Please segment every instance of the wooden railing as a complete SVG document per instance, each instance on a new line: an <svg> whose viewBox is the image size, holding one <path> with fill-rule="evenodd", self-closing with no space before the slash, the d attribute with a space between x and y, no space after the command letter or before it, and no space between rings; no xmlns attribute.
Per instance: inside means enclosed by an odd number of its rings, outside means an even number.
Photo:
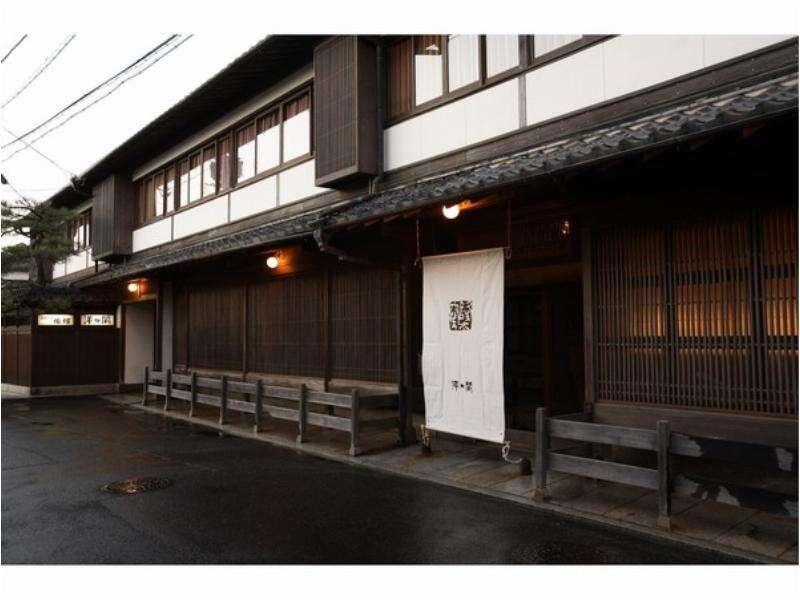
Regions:
<svg viewBox="0 0 800 600"><path fill-rule="evenodd" d="M547 472L553 471L635 486L656 491L658 499L658 526L666 529L670 527L672 494L710 500L782 515L797 517L797 496L715 480L692 474L678 474L671 471L670 455L720 460L767 469L797 473L797 450L698 437L677 433L671 433L669 421L659 421L655 430L632 428L592 422L591 412L550 418L543 407L536 410L536 424L534 470L534 494L537 499L546 500ZM589 444L600 444L656 452L658 466L654 469L550 451L551 438Z"/></svg>
<svg viewBox="0 0 800 600"><path fill-rule="evenodd" d="M225 424L229 410L253 414L253 431L258 433L269 418L294 422L298 424L297 443L306 442L308 425L345 432L350 435L350 456L356 456L362 452L359 442L362 434L395 429L399 431L400 421L397 417L365 419L363 409L383 408L396 402L396 394L386 394L363 396L357 388L348 394L313 390L302 384L297 388L266 385L261 381L250 382L233 380L224 375L218 378L188 374L173 373L168 369L164 371L154 371L146 367L143 391L142 404L146 404L150 394L163 397L163 409L168 412L175 400L189 401L189 417L194 416L197 404L219 408L219 424ZM310 411L310 406L322 406L326 408L326 413ZM336 408L349 410L347 417L335 414ZM269 401L282 400L290 406L282 406Z"/></svg>

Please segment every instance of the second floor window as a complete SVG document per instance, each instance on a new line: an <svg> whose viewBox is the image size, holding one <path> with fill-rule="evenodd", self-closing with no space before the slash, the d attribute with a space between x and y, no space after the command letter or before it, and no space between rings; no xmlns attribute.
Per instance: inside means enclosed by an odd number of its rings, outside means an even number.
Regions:
<svg viewBox="0 0 800 600"><path fill-rule="evenodd" d="M252 178L255 174L256 143L255 142L255 126L251 124L237 131L237 183Z"/></svg>
<svg viewBox="0 0 800 600"><path fill-rule="evenodd" d="M67 228L67 232L68 238L72 241L73 251L78 252L91 246L91 209L83 212L68 223Z"/></svg>

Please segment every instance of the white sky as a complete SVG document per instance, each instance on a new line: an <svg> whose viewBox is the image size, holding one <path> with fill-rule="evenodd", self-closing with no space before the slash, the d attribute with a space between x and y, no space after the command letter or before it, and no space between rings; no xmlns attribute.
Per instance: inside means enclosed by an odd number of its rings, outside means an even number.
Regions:
<svg viewBox="0 0 800 600"><path fill-rule="evenodd" d="M138 77L130 80L112 94L35 144L36 148L72 172L80 174L141 128L205 81L266 35L262 32L227 34L198 34ZM0 113L2 125L19 134L38 124L166 39L168 33L127 33L123 31L112 34L80 33L33 83ZM67 34L33 34L29 35L0 67L0 104L4 102L23 85L44 61L66 38ZM44 200L68 182L68 176L31 150L25 150L2 164L3 173L13 185L25 195ZM0 51L4 55L23 34L3 30L0 34ZM2 186L2 199L13 199L16 194L7 186ZM0 139L4 145L14 138L0 129ZM11 147L1 151L4 159L9 155Z"/></svg>

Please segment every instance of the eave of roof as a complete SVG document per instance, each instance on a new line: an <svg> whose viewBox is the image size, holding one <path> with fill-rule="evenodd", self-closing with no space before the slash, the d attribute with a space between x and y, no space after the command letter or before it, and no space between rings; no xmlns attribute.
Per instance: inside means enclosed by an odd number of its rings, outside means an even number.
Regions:
<svg viewBox="0 0 800 600"><path fill-rule="evenodd" d="M601 127L510 155L464 167L330 208L324 208L206 241L139 260L134 257L124 265L83 280L77 285L86 286L132 276L194 260L198 260L309 235L317 228L335 228L431 205L466 195L493 190L505 185L523 183L537 177L664 145L796 111L798 106L798 74L794 73L723 93L710 94L689 102L679 102L669 107L611 126Z"/></svg>
<svg viewBox="0 0 800 600"><path fill-rule="evenodd" d="M70 206L86 198L86 192L111 174L128 172L135 165L143 162L164 151L167 146L182 140L244 103L270 85L276 83L312 60L314 45L325 36L296 35L275 35L264 38L204 83L145 126L83 173L80 178L80 187L69 184L47 199L54 204Z"/></svg>

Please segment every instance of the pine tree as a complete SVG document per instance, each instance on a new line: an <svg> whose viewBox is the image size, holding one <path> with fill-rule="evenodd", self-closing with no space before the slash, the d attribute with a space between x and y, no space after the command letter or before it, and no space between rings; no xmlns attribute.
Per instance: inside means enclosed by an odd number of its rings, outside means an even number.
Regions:
<svg viewBox="0 0 800 600"><path fill-rule="evenodd" d="M2 219L2 236L20 236L26 238L27 242L11 245L2 249L1 257L4 264L23 264L28 266L30 277L28 281L5 281L2 286L2 312L4 317L11 315L28 317L36 310L54 312L68 310L72 301L72 294L69 288L52 285L52 269L54 264L70 255L73 249L71 240L66 236L66 224L75 214L69 209L56 207L47 202L38 202L28 198L21 197L13 201L2 200L0 211Z"/></svg>

